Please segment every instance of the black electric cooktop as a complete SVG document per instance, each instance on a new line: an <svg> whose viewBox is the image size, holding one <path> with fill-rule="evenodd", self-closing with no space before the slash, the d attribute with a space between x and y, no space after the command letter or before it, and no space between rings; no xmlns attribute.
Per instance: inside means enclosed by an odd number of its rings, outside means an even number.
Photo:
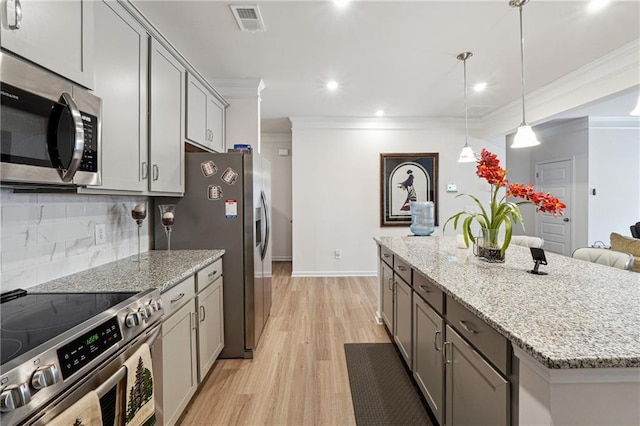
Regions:
<svg viewBox="0 0 640 426"><path fill-rule="evenodd" d="M41 345L98 314L116 305L137 293L29 293L24 290L15 290L7 293L3 293L0 308L0 339L1 365Z"/></svg>

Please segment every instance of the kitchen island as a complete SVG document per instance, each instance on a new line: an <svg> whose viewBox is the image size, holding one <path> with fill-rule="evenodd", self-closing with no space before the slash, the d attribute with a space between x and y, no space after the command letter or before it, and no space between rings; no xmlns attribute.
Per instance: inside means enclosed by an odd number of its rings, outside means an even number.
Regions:
<svg viewBox="0 0 640 426"><path fill-rule="evenodd" d="M163 293L185 280L189 276L211 264L223 256L225 250L173 250L169 252L165 250L152 250L142 254L141 261L137 263L137 255L132 256L54 280L29 288L29 292L139 292L152 288L158 288Z"/></svg>
<svg viewBox="0 0 640 426"><path fill-rule="evenodd" d="M529 249L512 244L507 251L505 263L488 263L474 256L471 249L457 247L456 237L375 237L381 249L392 253L394 258L410 266L414 277L423 277L442 291L445 305L442 316L447 319L447 307L461 306L509 341L511 348L511 367L502 375L510 384L510 417L513 424L597 424L640 425L640 275L547 252L548 265L539 268L549 275L533 275L527 272L534 266ZM386 283L381 282L381 302ZM415 291L411 297L420 298ZM460 330L459 324L450 324Z"/></svg>

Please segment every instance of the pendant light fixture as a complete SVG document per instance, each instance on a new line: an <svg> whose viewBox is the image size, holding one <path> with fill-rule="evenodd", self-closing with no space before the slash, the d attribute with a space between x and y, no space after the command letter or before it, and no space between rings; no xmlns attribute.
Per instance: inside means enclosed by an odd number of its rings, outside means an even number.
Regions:
<svg viewBox="0 0 640 426"><path fill-rule="evenodd" d="M466 60L472 56L473 56L472 52L463 52L458 55L456 59L463 61L464 77L464 90L465 112L465 144L461 152L459 157L458 162L462 163L475 162L477 161L475 154L471 148L468 143L468 118L467 87L466 64Z"/></svg>
<svg viewBox="0 0 640 426"><path fill-rule="evenodd" d="M512 144L510 148L521 148L535 146L540 144L540 142L537 138L530 125L526 122L525 113L525 82L524 59L524 43L522 14L523 6L530 0L510 0L508 4L512 7L519 7L520 38L521 52L521 79L522 101L522 123L518 128Z"/></svg>

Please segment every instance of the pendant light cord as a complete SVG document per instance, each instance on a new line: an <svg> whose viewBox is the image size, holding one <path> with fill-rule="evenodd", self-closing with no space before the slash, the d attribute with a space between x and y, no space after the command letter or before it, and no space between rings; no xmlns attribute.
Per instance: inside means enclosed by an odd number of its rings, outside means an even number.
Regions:
<svg viewBox="0 0 640 426"><path fill-rule="evenodd" d="M467 80L466 65L466 61L467 57L463 60L464 80L464 90L465 112L465 147L469 146L468 143L468 113L467 92Z"/></svg>
<svg viewBox="0 0 640 426"><path fill-rule="evenodd" d="M521 52L521 78L522 100L522 114L523 120L522 124L524 125L526 124L525 111L525 82L524 59L524 44L523 25L523 21L522 17L523 11L523 5L519 5L520 30L520 38L521 44L520 42Z"/></svg>

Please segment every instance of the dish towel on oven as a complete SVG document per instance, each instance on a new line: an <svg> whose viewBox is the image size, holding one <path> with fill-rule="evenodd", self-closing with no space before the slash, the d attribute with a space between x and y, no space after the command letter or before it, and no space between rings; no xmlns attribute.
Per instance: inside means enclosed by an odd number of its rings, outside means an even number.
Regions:
<svg viewBox="0 0 640 426"><path fill-rule="evenodd" d="M82 425L87 426L102 425L102 419L100 401L98 395L95 391L91 391L66 410L56 417L47 425L52 426L69 426Z"/></svg>
<svg viewBox="0 0 640 426"><path fill-rule="evenodd" d="M154 391L154 387L150 346L144 342L141 346L124 364L127 369L126 388L125 425L130 426L149 426L156 424L155 414Z"/></svg>

